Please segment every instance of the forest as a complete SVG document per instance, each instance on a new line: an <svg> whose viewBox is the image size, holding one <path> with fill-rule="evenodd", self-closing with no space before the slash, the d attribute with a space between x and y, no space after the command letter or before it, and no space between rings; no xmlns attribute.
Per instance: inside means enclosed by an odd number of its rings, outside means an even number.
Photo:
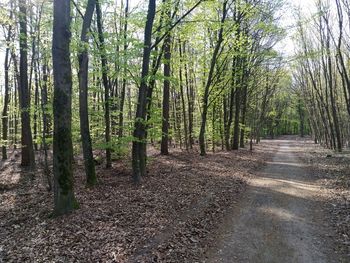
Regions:
<svg viewBox="0 0 350 263"><path fill-rule="evenodd" d="M227 218L239 218L245 225L250 212L260 223L268 219L247 209L258 210L245 203L246 198L269 200L263 205L280 209L282 200L296 202L296 187L301 189L299 200L306 211L290 210L311 223L314 217L327 219L325 231L332 241L327 241L321 230L302 225L294 231L306 232L319 241L319 249L298 259L287 257L277 238L272 242L276 252L265 252L276 260L286 257L288 262L348 262L350 255L350 22L350 0L315 0L307 7L297 6L293 0L55 0L0 0L0 150L0 262L275 262L265 254L261 257L241 251L230 252L219 248L221 243L235 246L237 240L243 240L249 225L233 228ZM293 219L279 219L283 234L293 224ZM311 207L322 207L323 216L305 213ZM221 230L233 233L230 241L219 237ZM288 237L279 237L294 248L297 244ZM314 246L307 237L304 248ZM323 241L332 252L322 250ZM262 196L256 194L251 188L256 187ZM306 203L308 198L316 203Z"/></svg>

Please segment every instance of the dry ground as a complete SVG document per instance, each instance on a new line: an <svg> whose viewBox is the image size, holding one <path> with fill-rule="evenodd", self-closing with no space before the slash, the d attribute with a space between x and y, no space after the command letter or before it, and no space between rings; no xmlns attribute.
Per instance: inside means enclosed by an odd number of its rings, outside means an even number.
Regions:
<svg viewBox="0 0 350 263"><path fill-rule="evenodd" d="M273 255L279 260L284 250L282 245L294 240L293 235L303 233L297 226L303 226L307 236L300 244L306 244L305 248L315 246L315 250L299 251L298 262L325 262L341 258L350 259L350 211L349 207L350 193L350 153L335 154L308 141L293 138L285 138L294 140L292 149L285 149L291 160L284 156L283 150L278 153L282 143L267 141L256 147L253 153L243 149L236 152L210 154L206 157L200 157L197 152L186 153L176 150L168 157L158 155L152 150L147 176L138 188L131 183L130 161L117 161L109 171L97 165L99 184L93 189L85 188L82 160L77 156L75 167L76 195L81 208L69 215L56 218L50 218L53 196L46 191L45 179L40 169L34 173L23 172L19 165L19 154L13 153L7 162L0 162L0 262L175 262L224 262L217 254L224 250L219 244L226 243L229 253L236 251L226 262L264 262L260 260L265 255ZM265 235L271 244L277 244L271 254L259 243L253 250L257 257L243 261L248 257L233 238L238 231L241 240L246 240L249 235L249 222L256 220L255 228L270 231L274 235ZM249 214L253 213L256 206L262 208L258 217L251 221ZM307 222L315 217L320 227L318 231ZM295 221L293 232L288 231L288 221ZM264 220L265 214L282 220ZM293 259L289 252L282 257L286 260ZM312 205L318 212L309 217ZM256 239L265 236L260 233L247 241ZM278 235L281 230L287 235ZM299 194L310 195L301 198ZM231 237L231 243L224 240ZM285 204L288 209L282 209ZM278 228L273 228L275 222Z"/></svg>
<svg viewBox="0 0 350 263"><path fill-rule="evenodd" d="M230 212L225 223L218 233L216 245L210 250L204 262L232 263L278 263L282 261L286 263L331 263L350 262L350 257L338 249L335 244L339 241L331 224L330 216L333 215L326 210L330 197L324 187L324 183L327 179L321 180L310 171L315 166L301 160L303 154L310 146L310 142L299 141L294 137L289 137L276 140L270 142L268 149L275 152L273 159L267 163L265 167L259 171L249 180L247 189L242 196L241 200ZM341 223L345 218L343 213L336 221ZM332 173L331 177L336 181L336 174ZM341 164L337 161L334 165L339 168Z"/></svg>
<svg viewBox="0 0 350 263"><path fill-rule="evenodd" d="M81 160L76 159L75 174L76 196L80 204L80 209L69 215L51 219L53 195L45 190L45 179L40 170L33 174L22 171L19 165L19 156L16 152L5 162L0 162L0 262L197 262L215 237L209 234L218 227L230 206L238 201L246 186L246 180L254 171L258 170L271 155L260 151L267 145L263 144L252 153L246 150L235 152L210 154L206 157L199 157L197 153L187 153L175 151L168 157L153 155L150 160L148 175L138 188L131 183L130 161L116 162L109 171L97 165L99 184L93 189L85 188Z"/></svg>
<svg viewBox="0 0 350 263"><path fill-rule="evenodd" d="M333 227L334 231L328 234L336 241L337 248L335 248L338 253L346 254L349 263L350 261L350 153L349 149L345 149L343 153L335 153L331 150L325 149L318 145L316 145L310 141L305 142L307 143L299 142L302 143L303 150L300 155L300 157L308 166L310 173L318 179L322 187L321 195L326 198L326 204L324 208L327 210L325 222Z"/></svg>

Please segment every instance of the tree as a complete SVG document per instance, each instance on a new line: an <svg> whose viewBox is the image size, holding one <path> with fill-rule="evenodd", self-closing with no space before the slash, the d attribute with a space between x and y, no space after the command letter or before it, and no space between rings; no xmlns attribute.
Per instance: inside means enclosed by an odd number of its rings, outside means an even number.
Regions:
<svg viewBox="0 0 350 263"><path fill-rule="evenodd" d="M168 146L169 138L169 123L170 89L170 83L171 71L170 67L171 53L171 46L172 38L170 33L165 37L164 44L164 77L163 92L162 115L162 131L161 150L161 154L165 155L169 154ZM167 20L170 21L171 16L170 7L167 7Z"/></svg>
<svg viewBox="0 0 350 263"><path fill-rule="evenodd" d="M20 35L20 41L19 45L20 49L20 59L19 72L20 76L19 91L19 96L21 115L21 142L22 146L21 161L21 165L30 169L34 169L35 165L35 160L31 128L30 119L30 91L28 85L28 69L27 52L28 48L27 41L27 0L19 0L19 13Z"/></svg>
<svg viewBox="0 0 350 263"><path fill-rule="evenodd" d="M132 148L132 157L133 179L135 183L140 183L141 178L146 174L146 131L146 127L147 99L149 76L149 67L151 51L152 33L153 24L155 16L156 6L156 0L149 0L147 16L145 27L142 65L141 80L138 97L134 131L133 134L134 138Z"/></svg>
<svg viewBox="0 0 350 263"><path fill-rule="evenodd" d="M79 66L79 70L78 74L79 80L79 102L80 124L80 129L83 148L83 155L84 159L85 169L87 184L91 186L95 185L97 180L95 170L95 165L93 156L91 139L89 122L88 111L88 65L89 61L88 54L88 38L87 34L90 27L94 10L96 4L96 0L89 0L87 4L86 10L84 15L82 28L80 40L81 40L81 45L78 56Z"/></svg>
<svg viewBox="0 0 350 263"><path fill-rule="evenodd" d="M124 69L123 75L122 86L120 101L119 114L119 119L118 136L120 140L123 136L124 108L126 91L127 77L127 63L126 54L128 47L127 38L129 11L129 0L126 0L125 8L124 12L124 16L125 22L124 20L123 39L124 43L123 47L124 55L123 63Z"/></svg>
<svg viewBox="0 0 350 263"><path fill-rule="evenodd" d="M12 31L12 24L10 24L7 29L6 42L5 58L4 65L4 85L5 89L3 109L2 116L2 139L3 143L2 150L2 158L3 160L7 159L7 155L8 133L8 111L10 100L9 74L10 64L10 43ZM13 15L12 9L10 12L10 19L12 19ZM12 8L12 3L11 6Z"/></svg>
<svg viewBox="0 0 350 263"><path fill-rule="evenodd" d="M226 17L228 11L227 0L224 0L222 7L222 13L219 30L218 31L218 36L212 56L209 68L209 71L205 86L204 93L202 101L203 105L202 106L202 114L200 132L199 136L200 152L201 155L206 155L205 144L205 136L207 117L208 112L209 96L209 91L214 79L214 73L215 67L221 46L224 39L224 24Z"/></svg>
<svg viewBox="0 0 350 263"><path fill-rule="evenodd" d="M70 40L71 36L70 29L71 18L70 9L70 0L55 0L54 5L52 54L54 81L54 124L53 147L53 161L54 183L54 214L57 215L65 214L77 208L77 202L74 195L73 182L73 172L72 168L73 152L71 128L72 114L71 110L72 98L72 76L70 56Z"/></svg>
<svg viewBox="0 0 350 263"><path fill-rule="evenodd" d="M105 109L104 113L105 123L105 131L106 153L106 168L110 168L112 166L111 159L111 147L110 143L111 139L110 130L110 93L111 89L109 80L108 79L108 63L107 59L105 43L104 36L102 21L102 13L100 4L99 0L95 0L96 4L96 9L97 19L96 19L98 31L99 46L98 44L101 60L102 80L104 88L104 101Z"/></svg>

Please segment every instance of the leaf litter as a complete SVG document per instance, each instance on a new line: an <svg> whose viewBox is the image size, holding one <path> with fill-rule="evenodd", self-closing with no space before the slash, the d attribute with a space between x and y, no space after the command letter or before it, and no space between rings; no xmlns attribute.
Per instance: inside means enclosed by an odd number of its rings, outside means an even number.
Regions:
<svg viewBox="0 0 350 263"><path fill-rule="evenodd" d="M197 262L213 241L210 233L219 226L230 207L238 201L246 186L246 181L252 173L264 164L270 154L260 154L264 145L260 145L253 153L245 149L234 152L218 152L201 158L197 152L185 152L174 149L170 156L157 155L155 150L151 150L147 174L140 186L134 186L131 180L130 160L116 161L111 169L104 169L102 165L96 166L99 183L95 188L85 188L83 164L76 156L75 167L75 193L81 208L70 214L56 218L50 218L53 205L53 195L46 191L45 179L40 168L33 176L20 169L18 156L12 156L6 163L0 163L0 245L0 261L9 262Z"/></svg>

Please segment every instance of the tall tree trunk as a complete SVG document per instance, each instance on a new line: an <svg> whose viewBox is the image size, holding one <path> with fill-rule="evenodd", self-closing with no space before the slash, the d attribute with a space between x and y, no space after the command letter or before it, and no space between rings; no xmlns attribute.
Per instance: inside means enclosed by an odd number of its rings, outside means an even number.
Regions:
<svg viewBox="0 0 350 263"><path fill-rule="evenodd" d="M187 99L188 113L188 143L191 150L193 147L194 142L193 137L193 123L194 99L193 82L191 74L192 69L191 64L188 69L187 64L187 60L184 66L185 66L185 70L186 88ZM183 46L184 56L187 52L186 47L186 42L184 42Z"/></svg>
<svg viewBox="0 0 350 263"><path fill-rule="evenodd" d="M242 96L243 96L242 101L242 112L241 121L242 125L240 133L240 148L244 148L245 146L245 125L246 121L247 103L247 90L248 88L246 83L244 83L243 93Z"/></svg>
<svg viewBox="0 0 350 263"><path fill-rule="evenodd" d="M3 160L7 159L8 134L8 122L9 124L8 117L8 111L10 100L9 79L10 57L10 45L9 47L11 36L12 30L12 26L10 25L7 32L6 41L6 45L4 67L4 101L2 115L2 158ZM11 10L10 17L12 20L12 12Z"/></svg>
<svg viewBox="0 0 350 263"><path fill-rule="evenodd" d="M99 42L99 46L101 59L102 71L102 80L104 88L105 111L104 113L105 123L105 130L106 152L106 168L110 168L112 166L111 155L111 147L110 143L111 139L110 130L110 89L111 91L107 73L108 71L108 65L105 46L103 30L102 21L102 14L99 0L95 0L96 2L97 26L98 30Z"/></svg>
<svg viewBox="0 0 350 263"><path fill-rule="evenodd" d="M8 135L8 109L10 100L9 93L9 47L7 47L5 53L5 59L4 68L5 77L4 84L5 88L4 101L2 116L2 158L3 160L7 159L7 155Z"/></svg>
<svg viewBox="0 0 350 263"><path fill-rule="evenodd" d="M83 22L80 41L81 41L81 45L80 50L78 55L79 67L78 77L79 81L79 103L80 125L80 131L81 135L83 152L84 162L85 167L86 181L88 186L92 186L96 184L97 179L96 177L95 166L92 149L88 111L88 65L89 61L88 52L88 43L89 45L87 34L91 23L94 10L96 4L96 0L89 0L86 9L84 17Z"/></svg>
<svg viewBox="0 0 350 263"><path fill-rule="evenodd" d="M48 184L48 191L52 191L52 185L50 172L48 160L48 146L46 140L47 137L49 133L49 122L50 116L48 112L47 113L48 100L47 89L48 75L47 71L48 71L47 61L45 57L44 62L42 68L43 77L42 75L41 95L41 102L42 120L43 124L42 131L42 136L44 155L44 173L46 176Z"/></svg>
<svg viewBox="0 0 350 263"><path fill-rule="evenodd" d="M28 85L28 69L27 52L28 48L27 41L27 0L19 0L19 7L20 15L19 13L20 29L20 70L20 78L19 95L21 115L21 145L22 143L21 165L30 169L35 169L35 157L34 153L32 136L30 120L30 91Z"/></svg>
<svg viewBox="0 0 350 263"><path fill-rule="evenodd" d="M72 104L72 76L70 56L70 25L71 21L70 6L70 0L54 0L54 14L52 51L54 82L54 101L53 105L54 115L53 159L54 183L54 215L60 215L68 213L75 209L78 205L74 195L73 186L73 172L72 168L73 152L71 128L72 114L71 108Z"/></svg>
<svg viewBox="0 0 350 263"><path fill-rule="evenodd" d="M148 10L146 23L145 25L144 38L143 59L142 63L141 82L139 90L137 108L135 119L135 125L133 134L134 138L132 149L132 157L133 179L135 183L140 183L141 179L146 173L146 143L145 139L146 129L146 122L145 124L147 109L147 104L148 82L147 78L149 73L149 66L151 50L152 31L156 8L156 0L149 0Z"/></svg>
<svg viewBox="0 0 350 263"><path fill-rule="evenodd" d="M186 150L187 152L189 148L188 145L188 138L187 125L187 121L186 108L184 92L183 83L182 65L181 60L183 59L182 46L180 40L179 46L180 62L179 73L180 91L182 107L183 118L184 130L184 141ZM186 71L186 66L185 69Z"/></svg>
<svg viewBox="0 0 350 263"><path fill-rule="evenodd" d="M129 13L129 0L126 0L126 2L124 14L124 20L125 18L124 24L123 37L124 45L123 52L124 50L123 67L123 76L121 92L120 100L119 117L119 121L118 136L120 140L123 136L123 132L124 112L124 108L126 91L127 77L126 79L127 71L127 62L126 55L128 47L127 38L128 23Z"/></svg>
<svg viewBox="0 0 350 263"><path fill-rule="evenodd" d="M33 65L34 71L34 83L35 87L34 98L34 115L33 117L34 125L33 129L34 133L34 148L37 152L38 148L38 144L37 142L38 134L38 125L39 117L38 119L39 107L39 88L38 69L37 64L35 61Z"/></svg>
<svg viewBox="0 0 350 263"><path fill-rule="evenodd" d="M239 138L240 126L239 128L240 122L239 123L240 118L240 114L241 98L241 88L238 86L236 88L235 107L235 112L234 125L233 142L232 149L234 150L238 150L239 148ZM239 85L241 84L237 84Z"/></svg>
<svg viewBox="0 0 350 263"><path fill-rule="evenodd" d="M168 147L169 137L169 120L170 92L170 79L171 73L170 69L171 51L171 36L172 35L168 34L164 41L165 41L164 54L164 80L163 93L162 116L162 131L161 150L161 154L166 155L170 154L169 153Z"/></svg>

